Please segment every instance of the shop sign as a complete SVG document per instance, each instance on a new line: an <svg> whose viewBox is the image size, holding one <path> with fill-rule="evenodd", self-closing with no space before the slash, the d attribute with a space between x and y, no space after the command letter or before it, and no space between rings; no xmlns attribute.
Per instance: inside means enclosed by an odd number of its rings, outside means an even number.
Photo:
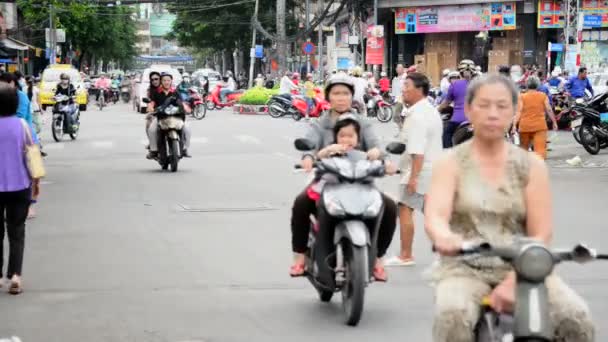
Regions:
<svg viewBox="0 0 608 342"><path fill-rule="evenodd" d="M562 0L539 0L538 5L538 21L537 26L539 29L556 28L561 28L565 27L565 5Z"/></svg>
<svg viewBox="0 0 608 342"><path fill-rule="evenodd" d="M384 28L381 24L376 26L368 26L367 33L366 56L366 64L373 65L382 65L384 62L385 38L384 37Z"/></svg>
<svg viewBox="0 0 608 342"><path fill-rule="evenodd" d="M475 4L456 6L443 6L413 7L397 9L395 13L395 34L401 34L428 33L447 32L476 31L503 30L512 30L516 28L516 6L515 2L497 2L499 3L481 4Z"/></svg>
<svg viewBox="0 0 608 342"><path fill-rule="evenodd" d="M594 28L601 27L602 25L602 16L600 15L585 15L584 18L584 27L589 28Z"/></svg>
<svg viewBox="0 0 608 342"><path fill-rule="evenodd" d="M340 70L349 70L354 67L354 62L348 57L338 57L337 60L337 69Z"/></svg>

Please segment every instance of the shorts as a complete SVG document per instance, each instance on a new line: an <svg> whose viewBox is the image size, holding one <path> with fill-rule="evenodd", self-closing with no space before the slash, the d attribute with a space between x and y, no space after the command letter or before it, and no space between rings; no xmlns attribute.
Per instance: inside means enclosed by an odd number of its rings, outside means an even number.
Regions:
<svg viewBox="0 0 608 342"><path fill-rule="evenodd" d="M416 210L424 211L424 203L425 195L416 192L412 194L409 193L405 184L401 184L400 187L398 202L399 205L403 205L411 209Z"/></svg>

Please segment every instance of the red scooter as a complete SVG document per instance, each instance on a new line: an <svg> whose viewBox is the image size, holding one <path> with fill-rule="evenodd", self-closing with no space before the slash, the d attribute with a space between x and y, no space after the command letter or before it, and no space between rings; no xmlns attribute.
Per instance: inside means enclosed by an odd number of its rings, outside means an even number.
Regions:
<svg viewBox="0 0 608 342"><path fill-rule="evenodd" d="M188 89L189 96L188 101L192 110L192 116L198 120L203 119L206 115L207 108L204 100L198 89L196 87L192 87Z"/></svg>
<svg viewBox="0 0 608 342"><path fill-rule="evenodd" d="M308 109L309 104L306 99L302 96L298 95L297 96L293 95L292 98L292 111L291 109L292 118L297 121L306 116ZM315 96L313 99L314 104L309 113L308 117L319 117L323 111L330 109L330 104L325 99L320 89L318 88L314 88Z"/></svg>
<svg viewBox="0 0 608 342"><path fill-rule="evenodd" d="M243 94L245 90L238 90L226 96L227 102L222 102L220 94L222 87L219 83L215 87L207 97L206 104L206 108L209 110L220 109L226 107L230 107L234 105Z"/></svg>

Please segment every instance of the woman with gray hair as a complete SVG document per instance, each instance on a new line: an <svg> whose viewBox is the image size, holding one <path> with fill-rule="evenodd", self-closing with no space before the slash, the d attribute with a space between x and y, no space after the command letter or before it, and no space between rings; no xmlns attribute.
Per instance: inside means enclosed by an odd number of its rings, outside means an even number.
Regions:
<svg viewBox="0 0 608 342"><path fill-rule="evenodd" d="M540 79L534 75L527 78L527 85L528 91L520 95L517 113L513 121L512 132L514 133L519 125L520 145L526 152L532 143L534 151L544 160L547 156L547 134L548 128L545 115L549 116L553 124L553 129L557 129L557 123L548 98L546 94L538 90L540 83Z"/></svg>
<svg viewBox="0 0 608 342"><path fill-rule="evenodd" d="M435 316L433 328L433 342L470 342L474 340L473 330L480 316L482 298L488 297L492 308L498 312L512 312L515 294L515 274L511 266L500 259L473 255L466 258L456 258L465 241L486 241L493 245L510 245L516 237L525 236L549 245L553 232L550 184L547 167L541 158L507 142L503 134L510 126L518 105L518 90L512 81L501 75L492 75L474 80L469 86L465 100L465 114L476 130L472 139L451 149L434 165L432 178L425 206L425 219L426 231L436 249L441 255L432 270L435 285ZM587 304L556 275L552 274L546 279L550 308L550 317L557 341L586 342L594 341L594 329Z"/></svg>

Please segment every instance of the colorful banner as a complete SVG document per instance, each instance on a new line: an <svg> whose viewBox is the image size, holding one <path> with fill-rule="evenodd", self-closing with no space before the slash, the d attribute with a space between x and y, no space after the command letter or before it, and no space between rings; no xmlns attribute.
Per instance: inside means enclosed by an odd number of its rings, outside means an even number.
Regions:
<svg viewBox="0 0 608 342"><path fill-rule="evenodd" d="M503 3L480 4L476 4L456 6L445 6L415 7L399 9L395 13L395 34L401 34L428 33L447 32L474 31L505 30L512 30L516 28L516 4L513 2L501 2Z"/></svg>
<svg viewBox="0 0 608 342"><path fill-rule="evenodd" d="M565 27L565 6L562 0L539 0L538 7L538 22L537 26L539 29L556 28L561 28Z"/></svg>
<svg viewBox="0 0 608 342"><path fill-rule="evenodd" d="M385 43L384 32L384 28L381 24L376 26L368 26L367 31L366 58L366 64L371 65L380 65L384 64L384 51Z"/></svg>
<svg viewBox="0 0 608 342"><path fill-rule="evenodd" d="M584 14L584 29L608 27L608 1L604 0L584 0L581 4L581 10Z"/></svg>

